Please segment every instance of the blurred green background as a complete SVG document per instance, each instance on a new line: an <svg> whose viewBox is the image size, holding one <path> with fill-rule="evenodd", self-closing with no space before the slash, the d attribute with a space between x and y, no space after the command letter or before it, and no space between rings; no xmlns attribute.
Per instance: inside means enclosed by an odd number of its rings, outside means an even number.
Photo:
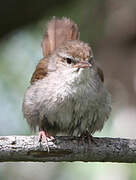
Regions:
<svg viewBox="0 0 136 180"><path fill-rule="evenodd" d="M89 43L94 51L95 58L97 62L103 70L105 75L105 85L111 93L113 98L113 109L111 117L105 126L102 132L94 135L99 136L107 136L114 137L135 138L136 136L136 63L136 0L106 0L83 0L40 0L36 1L18 0L2 0L0 8L0 125L0 135L30 135L30 131L28 126L22 115L22 101L24 93L29 84L30 79L37 63L42 57L41 43L45 30L45 26L47 22L52 16L61 17L65 16L70 18L77 23L79 27L81 40ZM43 180L73 180L77 179L106 180L136 180L136 164L99 163L84 163L80 162L70 163L21 163L0 163L0 180L34 180L38 179Z"/></svg>

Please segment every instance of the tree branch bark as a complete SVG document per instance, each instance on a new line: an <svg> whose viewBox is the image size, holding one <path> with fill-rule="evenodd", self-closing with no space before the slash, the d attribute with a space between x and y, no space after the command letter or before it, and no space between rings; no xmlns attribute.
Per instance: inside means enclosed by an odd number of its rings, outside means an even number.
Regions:
<svg viewBox="0 0 136 180"><path fill-rule="evenodd" d="M38 137L36 136L0 136L0 162L15 161L31 161L46 162L50 161L55 162L65 161L70 162L74 161L95 162L114 162L135 163L136 161L136 140L132 139L109 138L94 138L94 139L96 143L92 142L86 142L82 139L78 137L60 136L55 138L54 142L50 141L49 142L49 146L50 152L47 151L46 145L44 142L40 143L38 141Z"/></svg>

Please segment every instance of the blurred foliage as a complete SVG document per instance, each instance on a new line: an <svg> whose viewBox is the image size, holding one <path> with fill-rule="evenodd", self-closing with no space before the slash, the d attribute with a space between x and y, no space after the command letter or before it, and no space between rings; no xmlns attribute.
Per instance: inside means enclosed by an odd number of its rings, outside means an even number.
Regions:
<svg viewBox="0 0 136 180"><path fill-rule="evenodd" d="M45 29L45 25L52 16L62 17L64 16L69 17L75 21L79 27L81 40L90 43L93 49L97 62L103 67L105 75L105 84L110 90L113 96L113 113L110 119L106 124L102 132L95 134L99 136L132 137L136 136L135 130L136 106L135 99L136 93L135 66L136 52L135 54L136 43L135 39L136 35L136 12L135 14L136 5L135 0L121 0L117 1L111 0L105 1L96 0L72 1L48 1L44 2L40 0L36 11L37 4L28 4L23 0L24 5L19 14L19 9L15 10L20 1L12 3L12 11L16 15L9 18L11 15L8 10L11 4L7 4L7 17L5 17L6 26L12 24L12 28L6 30L0 44L0 115L1 122L0 131L0 135L26 135L30 134L28 126L22 115L22 101L24 93L29 84L30 79L36 65L42 57L41 44L42 39ZM101 180L105 179L128 180L136 180L135 165L129 165L105 163L0 163L0 179L4 180L15 179L25 180L44 179L48 180L59 179L84 179ZM15 20L13 24L12 18L16 18L19 20L23 14L29 15L26 12L29 8L30 18L26 19L25 15L23 22L19 24L15 24ZM4 28L4 22L0 31L2 32ZM37 15L39 10L40 16ZM28 9L25 9L26 5Z"/></svg>

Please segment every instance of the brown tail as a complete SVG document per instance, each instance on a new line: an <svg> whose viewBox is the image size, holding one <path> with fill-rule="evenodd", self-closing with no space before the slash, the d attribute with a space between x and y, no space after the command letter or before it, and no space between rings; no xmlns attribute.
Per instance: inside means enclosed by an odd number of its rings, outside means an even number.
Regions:
<svg viewBox="0 0 136 180"><path fill-rule="evenodd" d="M51 21L49 22L47 26L46 31L44 38L42 42L42 46L43 56L46 57L52 54L56 49L57 48L64 42L68 40L75 40L79 39L79 33L77 25L72 21L71 20L64 17L65 18L60 19L56 19L56 17L53 17Z"/></svg>

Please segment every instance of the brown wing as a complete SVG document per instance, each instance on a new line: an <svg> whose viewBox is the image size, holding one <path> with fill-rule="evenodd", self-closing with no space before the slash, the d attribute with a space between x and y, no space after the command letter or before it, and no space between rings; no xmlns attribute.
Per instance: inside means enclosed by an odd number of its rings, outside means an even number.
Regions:
<svg viewBox="0 0 136 180"><path fill-rule="evenodd" d="M38 80L43 79L47 74L48 62L48 58L45 58L41 59L37 65L35 70L32 76L31 80L31 84Z"/></svg>
<svg viewBox="0 0 136 180"><path fill-rule="evenodd" d="M103 83L104 81L104 75L102 70L98 67L97 66L97 71L100 78Z"/></svg>

